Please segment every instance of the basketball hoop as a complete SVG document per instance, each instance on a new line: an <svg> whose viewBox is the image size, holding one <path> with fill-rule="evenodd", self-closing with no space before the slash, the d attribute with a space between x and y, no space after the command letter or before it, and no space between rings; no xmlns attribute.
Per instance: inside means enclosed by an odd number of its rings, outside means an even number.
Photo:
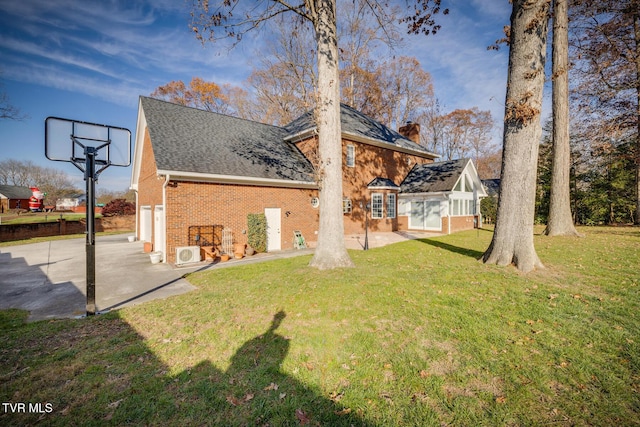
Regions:
<svg viewBox="0 0 640 427"><path fill-rule="evenodd" d="M87 228L86 239L86 315L91 316L96 314L95 292L95 183L99 175L109 166L128 167L131 162L131 133L128 129L117 127L53 117L48 117L45 121L45 156L50 160L55 161L70 162L85 174L86 186L86 198L87 202L86 217ZM101 167L96 170L96 165Z"/></svg>

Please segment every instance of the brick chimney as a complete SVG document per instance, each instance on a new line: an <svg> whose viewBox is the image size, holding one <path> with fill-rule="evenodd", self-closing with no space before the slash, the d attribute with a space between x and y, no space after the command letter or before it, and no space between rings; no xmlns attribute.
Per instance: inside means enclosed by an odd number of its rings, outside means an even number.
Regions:
<svg viewBox="0 0 640 427"><path fill-rule="evenodd" d="M399 133L417 144L420 144L420 124L409 121L404 126L399 127Z"/></svg>

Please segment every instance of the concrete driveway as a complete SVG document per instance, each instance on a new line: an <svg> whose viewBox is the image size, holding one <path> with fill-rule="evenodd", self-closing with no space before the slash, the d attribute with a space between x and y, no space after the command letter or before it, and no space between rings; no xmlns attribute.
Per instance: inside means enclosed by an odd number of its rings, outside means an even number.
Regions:
<svg viewBox="0 0 640 427"><path fill-rule="evenodd" d="M29 321L46 319L83 316L86 312L86 244L84 238L80 238L4 247L0 248L0 309L19 308L30 312ZM224 263L200 263L179 268L164 263L152 264L149 255L143 252L143 242L128 242L128 234L96 236L96 274L95 278L96 296L96 311L102 312L126 306L180 294L196 289L182 277L186 274L198 270L228 267L314 253L312 249L292 250L260 254ZM415 232L369 233L368 240L370 248L382 247L400 241L433 237L437 233ZM363 249L365 234L345 236L346 247L350 249Z"/></svg>
<svg viewBox="0 0 640 427"><path fill-rule="evenodd" d="M82 316L86 311L86 253L85 238L12 246L0 248L0 309L18 308L30 311L29 320ZM143 242L129 242L125 233L120 235L100 236L96 237L96 271L95 275L97 311L104 311L159 298L164 298L196 289L181 276L202 266L185 269L175 269L166 264L152 264L148 254L143 253Z"/></svg>

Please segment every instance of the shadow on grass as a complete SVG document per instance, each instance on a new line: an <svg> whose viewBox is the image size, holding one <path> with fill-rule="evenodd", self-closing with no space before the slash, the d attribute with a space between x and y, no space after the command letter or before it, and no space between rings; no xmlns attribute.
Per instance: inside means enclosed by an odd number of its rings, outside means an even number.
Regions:
<svg viewBox="0 0 640 427"><path fill-rule="evenodd" d="M590 234L598 234L615 235L635 237L640 237L640 227L636 226L629 225L627 226L600 226L592 227L586 226L580 227L579 231L583 233Z"/></svg>
<svg viewBox="0 0 640 427"><path fill-rule="evenodd" d="M485 253L476 250L460 247L448 244L440 241L436 241L431 239L419 239L420 242L442 249L455 253L474 258L475 259L479 259Z"/></svg>
<svg viewBox="0 0 640 427"><path fill-rule="evenodd" d="M93 318L71 321L61 321L39 327L37 323L25 324L26 312L12 310L0 312L1 344L7 350L0 354L0 399L13 404L42 402L37 411L4 410L0 412L0 425L21 425L43 423L50 425L211 425L215 426L290 425L373 426L360 416L325 396L317 388L300 382L280 369L289 351L289 340L276 332L286 316L282 311L275 314L267 331L247 341L234 354L226 371L219 369L207 359L176 373L170 373L172 367L162 362L139 334L115 312ZM165 338L158 346L171 346L171 357L189 361L188 343Z"/></svg>
<svg viewBox="0 0 640 427"><path fill-rule="evenodd" d="M480 259L484 255L484 251L479 251L472 249L454 245L429 238L431 239L418 239L420 242L442 249L455 253L466 256L471 257L475 259ZM476 229L477 233L492 233L492 230Z"/></svg>

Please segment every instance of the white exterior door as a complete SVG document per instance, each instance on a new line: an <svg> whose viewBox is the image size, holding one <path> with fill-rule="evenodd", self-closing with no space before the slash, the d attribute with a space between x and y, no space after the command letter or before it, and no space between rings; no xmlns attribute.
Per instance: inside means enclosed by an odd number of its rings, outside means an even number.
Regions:
<svg viewBox="0 0 640 427"><path fill-rule="evenodd" d="M265 208L265 214L267 225L267 252L276 251L281 250L281 208Z"/></svg>
<svg viewBox="0 0 640 427"><path fill-rule="evenodd" d="M422 200L411 200L410 204L409 225L410 229L435 230L441 230L440 201Z"/></svg>
<svg viewBox="0 0 640 427"><path fill-rule="evenodd" d="M165 253L165 223L164 210L162 205L156 205L154 209L154 243L153 247L155 252L162 252L162 258L163 262L166 258Z"/></svg>
<svg viewBox="0 0 640 427"><path fill-rule="evenodd" d="M152 212L150 206L144 206L140 208L140 233L139 240L145 242L151 242L152 230Z"/></svg>
<svg viewBox="0 0 640 427"><path fill-rule="evenodd" d="M441 230L440 202L439 201L425 201L425 216L424 229L434 229Z"/></svg>

